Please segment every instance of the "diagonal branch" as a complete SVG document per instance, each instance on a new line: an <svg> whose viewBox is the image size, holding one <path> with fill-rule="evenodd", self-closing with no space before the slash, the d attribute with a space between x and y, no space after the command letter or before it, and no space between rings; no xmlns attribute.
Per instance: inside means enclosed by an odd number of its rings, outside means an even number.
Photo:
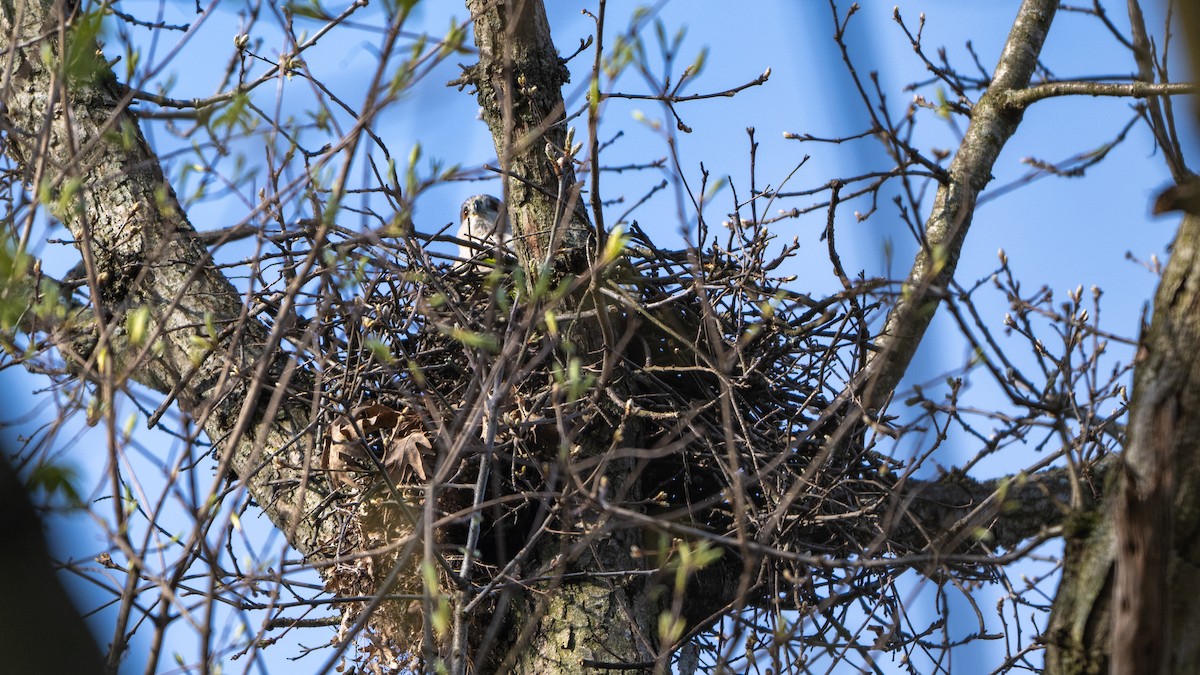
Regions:
<svg viewBox="0 0 1200 675"><path fill-rule="evenodd" d="M184 213L128 107L129 97L106 66L85 75L68 74L73 66L62 64L70 21L56 10L62 3L7 0L0 5L0 50L7 65L0 98L4 106L5 151L16 161L28 184L53 197L41 204L70 229L83 257L93 310L94 332L65 345L63 353L110 397L132 380L158 392L176 394L180 409L195 419L216 445L221 459L217 487L231 469L288 539L305 556L328 557L336 552L326 547L337 538L332 521L316 517L327 491L322 481L311 476L313 437L309 428L308 403L286 397L288 379L301 376L286 357L270 358L267 327L247 317L242 296L214 265ZM277 385L253 402L256 423L237 434L238 413L253 385L248 376L265 360ZM125 328L125 314L136 309L149 310L150 322L145 338L133 342ZM192 538L203 536L203 519L198 519Z"/></svg>
<svg viewBox="0 0 1200 675"><path fill-rule="evenodd" d="M889 314L884 329L877 339L871 359L844 396L857 396L866 410L881 408L899 383L920 344L938 306L940 297L953 277L972 218L977 197L990 181L992 169L1003 147L1015 132L1023 116L1023 108L1010 102L1010 95L1027 88L1037 67L1038 57L1058 6L1057 0L1025 0L1019 10L988 89L972 109L970 122L958 151L948 170L948 179L938 188L933 209L924 226L924 240L897 302Z"/></svg>

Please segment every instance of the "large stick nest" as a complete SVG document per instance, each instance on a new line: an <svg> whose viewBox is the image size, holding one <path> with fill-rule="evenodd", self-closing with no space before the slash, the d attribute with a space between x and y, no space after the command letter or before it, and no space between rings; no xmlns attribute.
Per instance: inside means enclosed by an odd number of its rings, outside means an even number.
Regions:
<svg viewBox="0 0 1200 675"><path fill-rule="evenodd" d="M820 301L786 289L795 279L774 272L797 251L794 243L768 259L768 234L733 222L725 240L677 251L660 250L635 224L622 255L580 277L530 292L510 259L491 271L454 271L413 245L402 265L352 257L354 273L323 321L324 342L339 357L326 360L325 397L341 406L325 411L333 442L334 471L348 471L358 487L379 486L383 472L414 505L424 501L428 482L437 483L441 515L485 512L489 527L501 526L525 540L538 505L560 514L555 529L570 529L571 508L548 508L548 494L575 504L605 499L683 530L765 542L784 551L845 557L861 554L880 534L875 517L890 493L876 478L881 467L864 450L864 425L827 407L865 358L868 319L875 309L861 283ZM597 466L624 459L629 462L630 485L590 485ZM446 549L448 555L461 550L463 527L457 528ZM494 565L515 553L501 544ZM480 459L492 463L480 481Z"/></svg>

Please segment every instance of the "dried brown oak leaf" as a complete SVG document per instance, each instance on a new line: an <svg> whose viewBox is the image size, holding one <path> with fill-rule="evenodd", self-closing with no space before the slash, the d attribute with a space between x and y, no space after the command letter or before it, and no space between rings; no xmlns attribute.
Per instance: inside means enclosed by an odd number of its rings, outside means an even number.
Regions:
<svg viewBox="0 0 1200 675"><path fill-rule="evenodd" d="M383 463L393 481L398 484L405 483L412 473L421 481L426 481L428 477L425 466L426 458L434 455L433 447L426 435L422 432L414 432L393 440L384 457Z"/></svg>
<svg viewBox="0 0 1200 675"><path fill-rule="evenodd" d="M434 455L433 446L425 433L419 418L412 414L407 415L385 405L375 403L355 410L349 418L344 416L330 428L330 444L325 456L324 469L332 474L335 480L349 487L359 487L359 477L370 474L374 465L366 447L374 434L378 434L383 447L381 463L394 483L402 484L414 475L422 481L427 480L426 459Z"/></svg>

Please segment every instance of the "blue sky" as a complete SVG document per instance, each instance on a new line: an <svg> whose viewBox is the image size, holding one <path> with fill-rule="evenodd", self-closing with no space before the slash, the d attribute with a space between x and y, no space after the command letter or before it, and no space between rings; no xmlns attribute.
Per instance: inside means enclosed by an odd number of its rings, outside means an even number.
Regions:
<svg viewBox="0 0 1200 675"><path fill-rule="evenodd" d="M867 119L831 37L834 26L827 3L794 1L727 3L679 1L663 4L658 15L671 32L685 24L688 29L675 74L703 48L709 49L706 68L682 93L717 92L751 80L770 67L770 82L737 95L682 105L677 109L694 132L679 136L680 167L698 185L701 163L716 177L729 176L743 199L749 190L746 126L758 130L758 184L806 190L838 177L891 168L875 140L828 146L784 139L784 131L830 137L862 132ZM1027 288L1046 285L1060 298L1078 285L1103 287L1106 328L1131 337L1157 278L1127 256L1163 258L1178 218L1151 219L1147 204L1170 178L1146 128L1138 125L1108 159L1080 179L1045 177L979 207L957 276L963 284L989 275L1002 247ZM451 57L380 118L374 128L400 163L419 142L424 156L471 168L494 161L494 149L473 97L444 85L471 56ZM1130 100L1051 99L1035 105L997 163L991 191L1029 173L1023 158L1057 161L1095 149L1115 136L1132 115ZM953 65L971 70L964 42L970 39L986 68L993 67L1018 3L927 0L897 3L911 28L925 12L924 44L931 57L943 45ZM847 35L858 72L877 71L892 114L899 115L913 94L902 87L927 75L892 16L892 3L866 1ZM1059 78L1128 74L1134 69L1128 54L1090 17L1060 12L1041 59ZM872 275L905 274L915 248L892 204L881 198L879 209L864 223L843 212L836 225L847 269ZM199 97L212 94L216 77L243 26L237 3L224 3L204 22L156 81L174 77L173 97ZM333 33L305 58L312 73L351 104L359 103L376 61L377 35L365 29ZM661 107L646 101L610 100L603 113L601 139L625 132L604 155L605 166L642 162L668 155L661 134L641 119L670 123ZM798 236L804 247L792 266L797 288L816 294L836 288L818 236L825 225L824 211L773 225L782 242ZM923 383L963 366L966 348L943 312L925 340L909 380ZM453 221L463 197L480 192L500 193L498 182L453 182L435 187L419 197L414 215L418 228L430 233ZM681 219L677 193L666 189L633 215L645 230L669 243L695 230L694 212ZM188 210L198 230L240 222L259 185L251 172L250 182ZM556 43L565 54L593 31L593 21L579 11L594 2L550 0L548 10ZM104 468L102 432L86 430L62 455L86 475L89 488L100 483ZM263 87L255 100L264 107L303 116L312 99L300 78ZM90 517L75 516L58 546L63 557L88 558L107 547ZM0 373L0 385L10 391L8 419L40 406L46 395L33 393L45 382L12 369ZM440 35L465 12L460 3L422 1L409 30ZM917 128L916 147L953 149L966 120L949 125L926 110ZM603 176L605 197L634 199L664 176L652 171ZM265 558L283 556L282 540L257 518L246 517L249 546ZM571 61L573 79L566 92L569 109L582 105L591 57L588 52ZM977 450L969 439L954 439L935 458L943 467L960 463ZM179 34L164 34L157 45L146 43L148 32L134 30L150 64L166 56ZM614 0L608 4L609 45L637 3ZM1030 457L998 456L981 466L984 475L1001 475L1033 461ZM268 671L316 668L316 659L273 663L289 647L283 643L269 651ZM713 199L704 217L717 223L731 211L732 192L726 188ZM280 40L265 20L252 31L265 56L277 52ZM51 274L74 265L75 258L48 247L40 251ZM606 90L648 94L645 83L629 71ZM170 438L141 431L147 457L172 447ZM1004 298L995 294L980 306L996 326L1007 307ZM192 22L187 2L162 6L167 21ZM121 8L147 20L160 10L153 2L126 2ZM158 128L150 133L162 153L187 147ZM976 406L999 405L986 382L977 382ZM250 141L231 149L261 163L261 151ZM187 152L168 160L168 174L178 174ZM996 666L1004 656L985 648L979 657ZM780 208L807 207L812 197L780 203ZM140 672L136 651L126 671ZM188 644L183 626L171 636ZM1114 20L1123 27L1121 8L1114 6ZM931 598L931 590L914 590L915 597ZM244 665L230 662L228 672L240 672ZM812 157L788 179L806 153ZM626 207L613 206L609 222ZM919 92L933 100L934 86ZM1151 15L1151 30L1163 22Z"/></svg>

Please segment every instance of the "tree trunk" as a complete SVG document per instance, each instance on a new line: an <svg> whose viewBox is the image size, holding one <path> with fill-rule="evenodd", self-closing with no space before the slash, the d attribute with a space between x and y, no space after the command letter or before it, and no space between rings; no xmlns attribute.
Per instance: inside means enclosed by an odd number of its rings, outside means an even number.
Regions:
<svg viewBox="0 0 1200 675"><path fill-rule="evenodd" d="M1047 635L1047 670L1052 673L1200 673L1200 604L1193 599L1200 588L1200 398L1200 234L1200 217L1189 214L1184 218L1155 298L1153 317L1142 338L1134 386L1127 443L1122 468L1108 486L1107 508L1092 520L1082 515L1068 534L1064 576L1056 598Z"/></svg>
<svg viewBox="0 0 1200 675"><path fill-rule="evenodd" d="M505 1L466 0L474 20L474 37L481 61L464 73L462 83L474 85L505 176L505 197L519 261L530 287L544 275L563 283L595 273L592 228L588 221L575 176L575 159L561 91L570 76L553 43L542 0ZM660 656L657 622L664 600L640 572L644 566L630 554L642 541L638 529L619 526L597 506L606 489L628 500L640 499L641 488L631 460L604 461L605 469L580 486L545 486L564 493L553 508L560 515L538 547L535 566L551 571L551 580L529 584L532 591L512 598L512 616L505 634L498 636L493 650L502 658L502 669L530 673L576 673L587 668L603 668L610 672L642 672ZM566 340L585 368L618 379L604 363L611 355L609 312L600 310L595 321L570 321ZM570 461L599 458L610 449L617 430L597 416L586 432L571 438L556 438L541 449L545 461L556 462L560 444L570 443ZM599 306L598 296L579 284L554 311L576 312ZM625 425L622 442L636 444L636 425ZM561 351L557 358L564 364L573 356ZM610 405L604 398L589 405ZM532 305L524 311L541 313Z"/></svg>
<svg viewBox="0 0 1200 675"><path fill-rule="evenodd" d="M586 248L592 236L580 195L581 186L575 179L573 149L569 147L562 88L569 80L569 72L554 46L542 0L503 2L492 0L466 0L474 20L474 34L481 61L465 73L460 83L475 86L484 118L491 131L503 174L508 177L504 189L515 245L523 269L533 282L545 266L577 274L587 269Z"/></svg>

